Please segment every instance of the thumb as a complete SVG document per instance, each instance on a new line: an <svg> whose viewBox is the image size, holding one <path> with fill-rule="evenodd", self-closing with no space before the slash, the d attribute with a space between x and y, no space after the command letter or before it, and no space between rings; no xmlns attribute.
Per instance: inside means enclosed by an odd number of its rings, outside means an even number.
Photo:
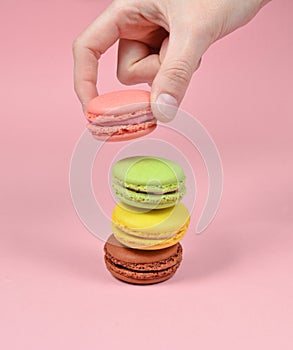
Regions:
<svg viewBox="0 0 293 350"><path fill-rule="evenodd" d="M170 29L169 42L159 70L153 82L151 95L152 109L154 116L159 120L163 122L171 121L175 117L178 108L184 96L193 74L200 64L201 57L208 47L207 40L204 40L181 21L181 23L176 23Z"/></svg>

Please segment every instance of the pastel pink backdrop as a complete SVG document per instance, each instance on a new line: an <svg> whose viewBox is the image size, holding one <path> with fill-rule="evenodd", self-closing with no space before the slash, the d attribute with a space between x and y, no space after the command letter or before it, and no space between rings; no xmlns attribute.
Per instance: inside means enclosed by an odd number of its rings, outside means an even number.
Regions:
<svg viewBox="0 0 293 350"><path fill-rule="evenodd" d="M86 124L79 104L73 92L71 42L110 1L79 0L25 1L1 1L1 63L0 67L2 112L1 142L0 317L0 349L128 349L192 349L292 349L293 299L293 221L292 151L293 109L293 52L292 1L272 1L250 24L213 45L204 56L200 70L195 75L182 107L202 122L212 135L219 149L223 161L225 184L221 206L215 220L202 235L188 234L184 239L184 261L176 276L166 283L145 287L123 284L111 277L103 265L103 243L90 234L79 220L71 202L68 177L71 153ZM101 93L122 87L115 78L116 48L112 48L101 62L99 84Z"/></svg>

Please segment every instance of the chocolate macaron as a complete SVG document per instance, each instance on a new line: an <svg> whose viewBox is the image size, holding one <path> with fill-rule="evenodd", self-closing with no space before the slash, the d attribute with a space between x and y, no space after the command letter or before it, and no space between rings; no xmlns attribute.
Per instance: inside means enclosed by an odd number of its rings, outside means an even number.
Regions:
<svg viewBox="0 0 293 350"><path fill-rule="evenodd" d="M178 268L182 260L182 246L178 243L170 247L154 251L150 250L148 251L128 248L117 241L113 234L108 239L104 247L105 257L105 263L107 268L113 276L123 281L130 283L142 285L158 283L166 280L173 276Z"/></svg>

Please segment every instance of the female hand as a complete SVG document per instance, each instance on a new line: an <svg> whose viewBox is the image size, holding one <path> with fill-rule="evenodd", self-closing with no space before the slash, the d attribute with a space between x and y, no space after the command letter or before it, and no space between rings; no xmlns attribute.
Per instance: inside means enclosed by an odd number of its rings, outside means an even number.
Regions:
<svg viewBox="0 0 293 350"><path fill-rule="evenodd" d="M167 122L174 118L175 112L171 115L167 105L177 107L170 110L176 111L183 98L192 76L199 66L203 54L212 43L243 25L253 18L256 14L269 0L186 0L182 1L174 0L114 0L102 14L82 33L78 37L73 43L74 63L74 80L75 90L85 110L88 102L98 94L97 87L98 62L102 54L119 39L119 45L117 75L120 82L129 85L147 82L151 87L151 101L159 103L152 106L153 112L157 119Z"/></svg>

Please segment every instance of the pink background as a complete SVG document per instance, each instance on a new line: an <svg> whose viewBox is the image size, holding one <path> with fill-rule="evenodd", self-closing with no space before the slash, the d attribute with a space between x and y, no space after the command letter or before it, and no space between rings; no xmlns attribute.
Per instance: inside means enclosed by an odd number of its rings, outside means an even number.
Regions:
<svg viewBox="0 0 293 350"><path fill-rule="evenodd" d="M211 133L220 150L224 168L225 184L221 207L212 225L200 236L190 233L183 239L184 261L176 276L166 283L145 287L124 284L112 278L103 265L102 242L90 234L79 220L71 202L68 180L70 159L76 141L84 130L85 122L77 99L73 92L71 42L77 35L109 2L93 0L10 1L1 1L1 63L0 67L2 108L1 147L0 313L1 349L123 349L192 349L292 349L293 299L293 223L292 149L293 111L293 28L292 23L293 1L273 1L247 26L213 45L203 59L202 66L195 76L182 106L187 111L195 115ZM115 77L115 47L102 60L100 74L100 90L106 92L120 87Z"/></svg>

